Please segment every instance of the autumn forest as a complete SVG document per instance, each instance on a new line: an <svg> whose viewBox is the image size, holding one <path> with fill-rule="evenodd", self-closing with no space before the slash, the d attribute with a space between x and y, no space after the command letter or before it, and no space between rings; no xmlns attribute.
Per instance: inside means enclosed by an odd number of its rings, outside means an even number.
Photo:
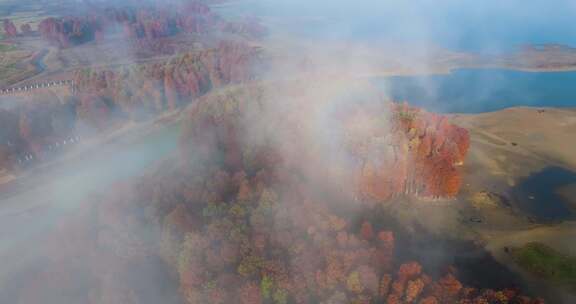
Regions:
<svg viewBox="0 0 576 304"><path fill-rule="evenodd" d="M18 176L66 154L64 146L93 140L129 125L134 128L153 122L159 129L166 117L181 129L177 149L134 176L125 178L89 195L72 207L38 247L44 260L11 281L9 298L19 303L186 304L300 304L311 303L336 304L541 304L545 302L511 282L509 286L484 286L467 279L454 264L430 266L430 262L419 260L403 246L415 238L382 215L386 204L414 200L422 203L453 202L459 197L465 176L463 169L471 144L470 132L445 116L410 105L410 101L393 100L370 85L352 77L341 84L332 78L328 82L297 74L269 77L276 62L260 42L267 37L268 31L255 17L229 21L211 9L210 1L183 1L176 11L158 6L95 8L82 15L43 18L34 34L27 25L19 29L8 19L2 25L10 38L35 34L52 49L67 50L121 40L134 49L146 49L156 56L124 64L88 65L65 71L73 85L73 95L63 100L52 94L22 98L14 107L0 107L0 168ZM209 43L183 52L169 46L170 42L183 37Z"/></svg>

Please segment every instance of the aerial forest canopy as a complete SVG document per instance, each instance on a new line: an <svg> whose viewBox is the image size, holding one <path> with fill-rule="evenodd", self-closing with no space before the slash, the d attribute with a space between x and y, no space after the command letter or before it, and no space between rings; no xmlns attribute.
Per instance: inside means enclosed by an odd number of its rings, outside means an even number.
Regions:
<svg viewBox="0 0 576 304"><path fill-rule="evenodd" d="M97 284L88 284L91 303L144 303L155 298L134 292L135 281L129 275L149 266L155 259L161 260L178 287L179 301L190 304L203 303L281 304L290 303L508 303L535 304L543 302L523 296L515 289L494 290L467 286L458 280L458 272L454 267L441 274L428 274L420 262L401 256L403 238L390 223L361 215L371 213L385 200L406 195L437 198L457 195L458 181L455 164L464 160L468 144L468 134L439 116L401 104L391 103L373 95L333 102L318 101L318 94L300 94L311 89L305 83L255 83L228 87L200 98L187 110L178 156L164 160L144 176L119 183L79 211L77 220L63 222L49 244L50 249L63 252L54 255L51 265L37 274L24 298L30 303L44 298L39 283L47 276L78 272L79 264ZM75 284L65 276L51 284L51 288L66 290ZM420 176L407 174L416 167ZM405 158L410 158L413 167L408 167ZM78 301L88 301L75 292ZM329 127L329 140L324 132Z"/></svg>
<svg viewBox="0 0 576 304"><path fill-rule="evenodd" d="M461 116L437 114L393 98L373 81L373 67L388 64L371 60L373 52L352 46L320 47L285 41L264 41L267 31L256 18L225 19L226 1L182 0L173 5L141 5L77 10L75 16L52 16L39 22L37 34L25 23L19 28L10 20L2 21L6 39L33 41L43 47L27 62L42 71L32 79L2 91L7 102L0 107L0 172L25 189L22 177L39 173L21 199L42 205L21 204L16 188L8 222L40 216L40 224L27 222L16 232L14 250L5 256L18 255L21 248L33 248L0 279L0 303L5 297L15 304L205 304L543 304L497 261L469 226L487 204L491 212L505 204L504 196L472 187L463 174L478 165L478 143L475 129L457 119ZM538 245L504 250L528 267L541 260L553 260L559 270L569 259ZM468 268L462 264L488 260L505 270L505 275L489 283L502 270L491 272L489 280L474 272L486 264ZM520 147L494 138L484 146L505 146L502 163ZM452 241L465 244L462 255L450 253ZM432 210L437 214L430 222L418 221ZM444 232L445 214L451 212L450 227ZM59 95L54 83L71 95ZM76 151L66 149L82 140ZM52 175L52 167L63 170Z"/></svg>
<svg viewBox="0 0 576 304"><path fill-rule="evenodd" d="M435 277L427 275L418 261L403 260L397 253L395 232L386 224L356 217L386 200L405 195L434 198L451 197L457 194L461 181L456 165L464 161L469 143L468 132L449 123L444 117L383 99L369 87L345 88L357 92L354 97L333 100L325 97L337 95L311 84L296 81L287 83L262 83L233 87L205 97L191 107L184 125L179 158L171 171L160 174L157 178L172 177L184 183L172 195L181 199L162 199L156 202L157 215L163 226L159 253L178 275L181 294L187 303L327 303L521 303L542 303L522 296L514 288L499 291L466 287L456 279L457 273L452 271ZM162 198L162 193L152 192L145 195Z"/></svg>
<svg viewBox="0 0 576 304"><path fill-rule="evenodd" d="M170 37L180 33L209 35L219 33L225 33L238 34L248 38L258 38L266 34L266 30L254 19L250 19L230 22L225 20L215 13L211 11L210 7L199 1L185 1L176 7L162 7L158 5L147 7L124 7L120 8L110 7L103 10L96 10L83 16L66 17L58 18L51 17L44 20L38 26L40 33L45 40L58 47L65 48L93 41L97 43L104 41L106 36L119 32L127 39L139 43L147 42L157 39ZM10 27L5 22L5 27Z"/></svg>
<svg viewBox="0 0 576 304"><path fill-rule="evenodd" d="M241 43L224 41L215 48L185 53L174 57L165 62L136 64L115 68L92 69L88 68L76 71L73 76L75 95L68 99L60 102L56 96L45 95L41 97L24 99L16 106L6 109L0 109L1 122L3 126L0 136L0 168L13 169L21 165L25 158L44 159L51 154L55 146L79 136L85 136L105 131L128 121L140 121L156 117L163 113L181 109L200 96L212 90L227 84L246 82L255 78L257 69L261 61L260 50Z"/></svg>
<svg viewBox="0 0 576 304"><path fill-rule="evenodd" d="M198 155L197 151L203 151L207 158L217 154L230 161L225 164L233 169L242 167L240 160L247 152L241 150L243 138L257 136L262 141L286 137L285 143L276 143L258 148L250 144L244 144L251 154L266 153L281 154L289 150L291 159L279 159L280 163L290 161L299 166L307 161L306 156L331 159L328 155L348 158L340 163L331 163L333 172L325 172L330 176L338 173L338 166L354 164L351 168L340 168L346 173L354 172L354 183L358 185L357 195L368 200L383 201L402 195L412 195L423 198L449 198L457 195L461 184L461 178L457 166L464 161L469 145L469 136L466 130L449 123L445 117L403 104L389 102L375 94L373 88L370 97L335 102L330 107L322 106L323 112L334 112L333 117L311 117L293 109L306 109L311 112L319 111L314 103L323 103L308 96L295 96L292 100L280 101L290 104L285 107L275 105L276 101L270 90L256 85L240 90L236 89L224 94L219 102L205 103L208 113L199 114L200 118L192 117L192 124L184 130L197 135L191 137L190 154ZM265 122L276 108L282 110L273 121L257 130L245 130L245 122L237 121L242 117L248 116ZM319 142L323 137L317 134L316 128L332 130L331 144ZM314 131L304 127L309 124L305 118L312 120L327 119L326 125L314 126ZM295 84L294 91L307 92L314 89ZM214 146L207 148L205 142L193 139L197 137ZM253 104L257 104L264 108L259 113ZM339 155L342 148L347 152L345 156ZM274 147L283 147L283 151L274 151ZM320 139L310 138L309 134L317 135ZM309 161L318 165L319 158ZM193 108L203 108L199 104ZM309 142L301 142L309 137Z"/></svg>
<svg viewBox="0 0 576 304"><path fill-rule="evenodd" d="M166 159L142 177L118 184L108 192L92 199L96 210L80 210L77 220L62 223L50 246L68 253L62 256L84 256L91 262L82 264L100 284L88 293L109 303L148 303L143 296L132 292L134 281L120 279L137 270L139 264L151 259L160 259L178 286L178 293L184 303L237 303L248 304L271 303L419 303L424 304L457 303L543 303L521 295L517 289L492 290L466 286L458 280L458 272L454 267L441 274L428 274L419 261L404 259L397 243L399 237L390 223L375 221L366 215L386 200L405 195L436 198L456 196L459 184L456 164L464 160L468 144L468 133L438 116L401 104L391 103L369 93L357 99L332 102L294 92L309 92L311 88L301 83L255 83L233 86L201 97L186 113L178 156ZM68 258L61 258L39 274L38 279L50 275L55 268L76 269ZM32 291L26 295L32 302L43 296ZM324 126L334 135L327 141L324 132ZM53 288L69 283L63 278ZM417 176L409 174L409 170L419 170ZM77 242L83 246L68 246Z"/></svg>
<svg viewBox="0 0 576 304"><path fill-rule="evenodd" d="M259 49L240 43L232 42L221 42L216 48L199 51L185 53L164 62L154 63L135 64L116 69L85 69L77 71L74 76L74 82L77 87L81 107L86 107L88 117L95 103L104 100L110 100L115 108L126 114L133 120L143 119L165 111L175 110L188 104L196 98L224 85L249 81L256 77L257 67L261 61ZM103 121L95 121L95 124L106 124L106 116Z"/></svg>

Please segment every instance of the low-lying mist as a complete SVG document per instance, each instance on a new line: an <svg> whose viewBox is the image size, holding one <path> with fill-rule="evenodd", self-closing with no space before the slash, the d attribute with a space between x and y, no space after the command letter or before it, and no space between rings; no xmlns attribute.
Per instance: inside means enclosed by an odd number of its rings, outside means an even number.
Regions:
<svg viewBox="0 0 576 304"><path fill-rule="evenodd" d="M98 40L92 30L85 40L77 39L81 32L62 30L60 21L50 22L50 48L58 48L62 55L76 47L87 48L116 44L126 62L101 65L90 60L67 71L74 79L78 125L91 124L91 133L83 147L90 150L27 170L7 188L1 203L0 255L8 266L0 273L0 302L26 304L98 303L107 304L209 303L276 304L299 303L487 303L492 302L534 304L543 302L523 296L522 282L477 245L434 236L414 224L407 227L384 207L387 203L411 207L410 202L450 202L457 198L462 182L461 164L465 161L470 143L468 131L451 123L446 117L391 100L386 88L375 88L369 80L390 63L382 58L378 47L399 43L390 54L405 56L401 61L421 71L430 71L430 52L438 47L500 50L505 20L536 27L545 4L489 1L470 6L457 1L316 1L205 1L213 7L208 12L201 2L189 1L201 16L189 19L163 7L166 2L146 1L137 5L156 5L149 15L143 9L128 23L130 40L114 36ZM53 136L27 136L28 111L18 110L10 119L30 153L53 142ZM236 6L260 18L232 26L224 21ZM101 7L106 1L79 2L78 6ZM555 9L568 9L572 2L562 0ZM473 268L478 260L492 272ZM51 121L59 121L53 114L36 116ZM134 6L133 2L114 2L114 6ZM270 27L266 36L256 24ZM177 47L167 49L162 46L177 41ZM511 16L503 12L513 12L520 5L524 8ZM469 45L470 31L478 37ZM145 49L147 55L140 57L134 54ZM108 135L112 140L97 141ZM190 23L174 25L185 19Z"/></svg>

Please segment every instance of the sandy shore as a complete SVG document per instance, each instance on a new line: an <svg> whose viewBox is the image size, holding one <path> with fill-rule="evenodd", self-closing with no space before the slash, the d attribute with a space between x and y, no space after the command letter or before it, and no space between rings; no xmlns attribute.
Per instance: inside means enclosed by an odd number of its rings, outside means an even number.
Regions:
<svg viewBox="0 0 576 304"><path fill-rule="evenodd" d="M456 200L432 203L416 201L403 202L389 208L405 226L418 226L431 233L453 239L468 240L480 245L490 252L495 259L523 278L528 289L544 295L550 303L576 303L576 295L555 285L544 282L516 266L505 250L506 247L521 246L529 242L537 241L548 245L563 253L576 255L576 221L544 222L530 216L515 206L519 204L511 194L512 189L527 178L549 167L557 167L576 172L576 109L533 108L519 107L489 113L475 114L453 114L450 119L455 123L465 127L471 132L471 146L467 161L464 166L464 184L460 195ZM572 208L576 208L576 183L562 186L555 190ZM539 204L549 204L553 202L535 200Z"/></svg>
<svg viewBox="0 0 576 304"><path fill-rule="evenodd" d="M576 109L535 108L527 107L517 107L489 113L467 115L457 114L451 116L453 122L466 128L471 131L472 147L468 163L468 168L476 166L487 169L489 174L508 178L513 182L547 166L562 166L576 171L576 144L573 139L576 132Z"/></svg>

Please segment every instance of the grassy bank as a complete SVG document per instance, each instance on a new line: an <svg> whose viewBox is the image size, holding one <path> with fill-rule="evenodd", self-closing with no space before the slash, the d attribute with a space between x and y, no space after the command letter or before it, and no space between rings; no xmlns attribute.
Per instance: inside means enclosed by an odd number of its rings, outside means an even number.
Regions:
<svg viewBox="0 0 576 304"><path fill-rule="evenodd" d="M521 267L537 276L566 286L576 291L576 257L565 255L544 244L536 242L531 242L519 248L512 249L511 253L514 259Z"/></svg>

